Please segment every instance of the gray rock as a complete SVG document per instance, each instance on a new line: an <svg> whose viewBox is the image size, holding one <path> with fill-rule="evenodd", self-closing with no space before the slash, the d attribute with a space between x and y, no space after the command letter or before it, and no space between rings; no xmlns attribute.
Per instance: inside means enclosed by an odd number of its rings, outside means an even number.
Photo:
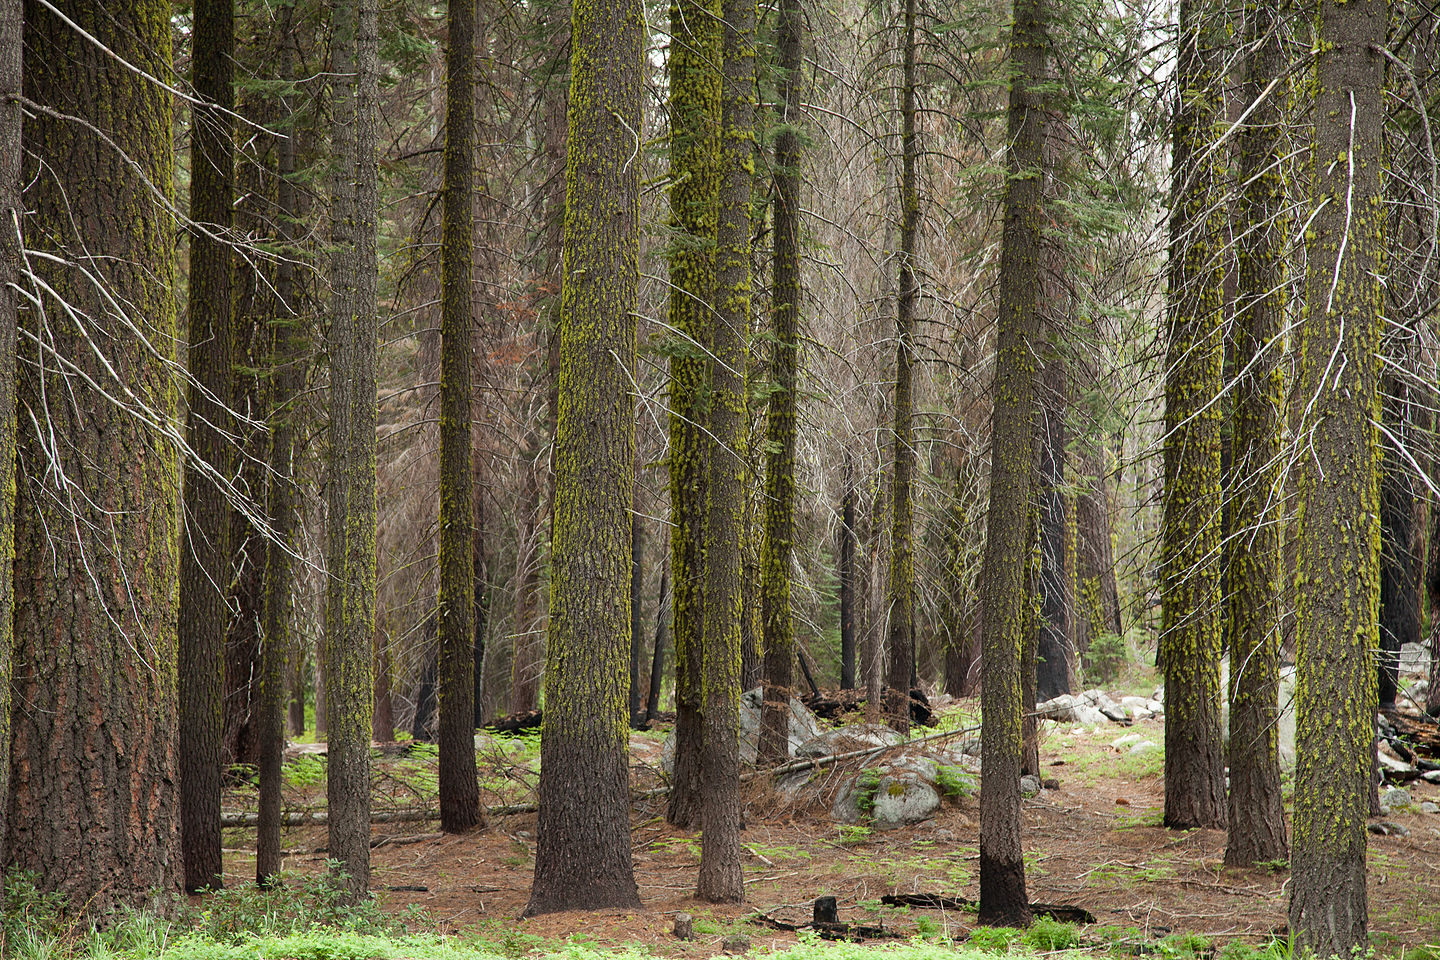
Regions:
<svg viewBox="0 0 1440 960"><path fill-rule="evenodd" d="M928 757L913 755L906 753L891 762L892 769L914 773L923 780L932 784L935 783L938 771L938 765L935 760Z"/></svg>
<svg viewBox="0 0 1440 960"><path fill-rule="evenodd" d="M1380 803L1393 809L1402 809L1412 805L1412 799L1409 791L1402 788L1391 788L1382 792L1380 799Z"/></svg>
<svg viewBox="0 0 1440 960"><path fill-rule="evenodd" d="M741 762L750 765L755 763L759 738L761 707L763 703L763 689L758 687L742 695L739 708L739 745ZM813 713L797 698L791 698L789 724L789 737L791 754L795 755L801 745L822 735L825 731ZM673 774L675 749L673 733L665 739L661 754L661 767L668 774Z"/></svg>
<svg viewBox="0 0 1440 960"><path fill-rule="evenodd" d="M1137 733L1122 735L1111 742L1112 747L1119 749L1131 746L1142 741L1141 735Z"/></svg>
<svg viewBox="0 0 1440 960"><path fill-rule="evenodd" d="M1440 770L1424 771L1420 776L1424 780L1431 783L1440 783Z"/></svg>
<svg viewBox="0 0 1440 960"><path fill-rule="evenodd" d="M843 783L838 790L831 807L831 818L838 823L852 824L860 822L864 816L858 805L860 790L856 780L852 779Z"/></svg>
<svg viewBox="0 0 1440 960"><path fill-rule="evenodd" d="M1143 740L1134 744L1129 748L1129 752L1134 755L1145 755L1157 752L1161 749L1157 744L1149 740Z"/></svg>
<svg viewBox="0 0 1440 960"><path fill-rule="evenodd" d="M1108 719L1099 709L1087 703L1081 703L1076 705L1074 712L1073 720L1088 727L1101 726L1108 723Z"/></svg>
<svg viewBox="0 0 1440 960"><path fill-rule="evenodd" d="M1382 821L1369 823L1367 828L1370 833L1382 836L1392 836L1403 837L1409 835L1409 829L1400 824L1387 821Z"/></svg>
<svg viewBox="0 0 1440 960"><path fill-rule="evenodd" d="M814 758L850 752L857 750L888 747L904 742L904 736L888 726L880 724L858 724L825 731L799 744L793 752L796 757Z"/></svg>
<svg viewBox="0 0 1440 960"><path fill-rule="evenodd" d="M1062 694L1054 698L1036 705L1035 712L1038 717L1061 721L1067 721L1071 720L1076 701L1074 695Z"/></svg>
<svg viewBox="0 0 1440 960"><path fill-rule="evenodd" d="M873 822L876 828L886 829L919 822L931 817L939 808L942 802L939 793L934 786L910 772L882 777L874 797Z"/></svg>
<svg viewBox="0 0 1440 960"><path fill-rule="evenodd" d="M1025 775L1020 778L1020 790L1022 797L1033 797L1039 794L1042 786L1040 778L1034 775Z"/></svg>
<svg viewBox="0 0 1440 960"><path fill-rule="evenodd" d="M778 792L789 801L796 798L807 784L809 784L813 775L814 770L794 770L779 777L775 782L775 786Z"/></svg>
<svg viewBox="0 0 1440 960"><path fill-rule="evenodd" d="M1433 802L1426 801L1419 804L1419 809L1422 813L1431 814L1440 812L1440 805L1438 805Z"/></svg>

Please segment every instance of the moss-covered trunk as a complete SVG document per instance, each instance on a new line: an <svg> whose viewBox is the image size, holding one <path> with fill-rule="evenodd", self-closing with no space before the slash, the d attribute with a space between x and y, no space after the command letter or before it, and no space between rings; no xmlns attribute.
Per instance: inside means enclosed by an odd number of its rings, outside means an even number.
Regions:
<svg viewBox="0 0 1440 960"><path fill-rule="evenodd" d="M473 239L475 0L449 0L446 63L446 113L442 234L439 573L438 621L439 643L439 799L442 831L457 834L485 824L479 798L474 741L474 508L471 443L472 371L472 295Z"/></svg>
<svg viewBox="0 0 1440 960"><path fill-rule="evenodd" d="M163 423L177 417L174 221L151 190L173 203L173 111L171 95L124 65L129 63L154 76L172 76L170 4L74 2L63 6L72 26L38 3L25 4L24 96L31 102L23 133L27 248L59 258L30 257L38 282L22 286L40 301L21 310L16 406L35 415L19 420L15 524L15 602L9 865L32 872L40 889L64 894L72 911L100 917L121 906L168 906L182 879L177 792L176 588L179 564L179 470L175 445L134 414L139 408Z"/></svg>
<svg viewBox="0 0 1440 960"><path fill-rule="evenodd" d="M1281 569L1280 506L1283 496L1281 445L1284 422L1283 348L1280 339L1286 310L1282 250L1284 234L1284 183L1277 148L1283 118L1278 93L1267 88L1282 66L1279 7L1270 0L1253 0L1245 5L1248 58L1243 94L1251 110L1249 124L1239 133L1240 179L1236 310L1232 339L1238 376L1234 384L1229 523L1226 538L1230 714L1227 864L1238 866L1285 859L1288 854L1283 816L1278 748L1278 685Z"/></svg>
<svg viewBox="0 0 1440 960"><path fill-rule="evenodd" d="M1225 821L1224 763L1220 721L1221 594L1220 589L1221 479L1220 404L1213 402L1222 387L1222 339L1224 258L1221 254L1226 206L1214 200L1221 187L1221 151L1211 149L1220 117L1218 90L1224 81L1216 64L1220 12L1202 0L1182 0L1179 15L1178 103L1174 118L1168 290L1163 510L1161 541L1161 593L1163 608L1160 661L1165 677L1165 825L1176 828L1221 827Z"/></svg>
<svg viewBox="0 0 1440 960"><path fill-rule="evenodd" d="M797 389L799 357L798 326L801 293L799 247L801 169L800 104L803 16L799 0L780 0L776 32L780 89L775 146L771 331L773 335L770 390L766 426L766 462L760 580L765 689L758 754L763 761L781 761L789 756L788 718L795 658L794 630L790 607L790 568L793 550Z"/></svg>
<svg viewBox="0 0 1440 960"><path fill-rule="evenodd" d="M1377 704L1373 650L1378 646L1379 552L1379 350L1384 302L1382 151L1384 60L1388 15L1386 0L1318 0L1314 8L1316 54L1311 67L1315 123L1308 176L1312 192L1306 241L1306 305L1299 336L1298 396L1304 404L1296 440L1306 455L1297 458L1296 659L1297 754L1290 921L1297 948L1344 956L1367 947L1366 826Z"/></svg>
<svg viewBox="0 0 1440 960"><path fill-rule="evenodd" d="M332 104L330 316L330 461L326 483L328 580L325 632L325 688L328 753L329 858L335 862L352 899L369 894L370 736L373 685L371 651L374 629L376 584L376 458L378 310L377 306L378 122L378 0L360 0L354 5L339 3L332 10Z"/></svg>
<svg viewBox="0 0 1440 960"><path fill-rule="evenodd" d="M20 171L22 127L21 107L13 98L22 93L23 12L21 0L0 0L0 770L9 771L12 655L14 615L14 575L16 463L16 360L18 305L15 289L19 279L22 211ZM0 864L5 864L8 815L9 775L0 772Z"/></svg>
<svg viewBox="0 0 1440 960"><path fill-rule="evenodd" d="M638 280L638 214L643 10L638 0L577 0L573 5L559 367L559 403L555 455L555 499L550 609L535 876L526 914L576 909L634 908L640 905L631 860L628 742L625 683L629 641L630 511L633 502L635 431L631 377L636 355L636 300Z"/></svg>

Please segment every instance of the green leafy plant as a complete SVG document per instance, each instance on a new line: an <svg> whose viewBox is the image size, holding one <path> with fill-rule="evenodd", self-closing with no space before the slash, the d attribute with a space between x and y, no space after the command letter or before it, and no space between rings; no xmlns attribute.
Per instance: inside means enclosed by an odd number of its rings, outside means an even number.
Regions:
<svg viewBox="0 0 1440 960"><path fill-rule="evenodd" d="M1084 659L1086 671L1089 676L1102 682L1109 682L1117 677L1129 658L1125 642L1119 634L1111 633L1104 633L1092 640Z"/></svg>
<svg viewBox="0 0 1440 960"><path fill-rule="evenodd" d="M884 775L878 768L869 767L862 769L856 783L857 793L856 804L861 814L867 818L873 816L880 783Z"/></svg>
<svg viewBox="0 0 1440 960"><path fill-rule="evenodd" d="M971 933L968 940L969 945L988 952L1009 952L1011 945L1023 939L1025 933L1019 929L1008 927L989 927L981 926L974 929Z"/></svg>
<svg viewBox="0 0 1440 960"><path fill-rule="evenodd" d="M1081 938L1079 932L1073 925L1045 917L1040 917L1035 919L1025 934L1026 941L1038 950L1051 951L1068 949L1081 945Z"/></svg>
<svg viewBox="0 0 1440 960"><path fill-rule="evenodd" d="M936 784L943 796L953 799L958 799L973 795L978 789L978 784L976 778L959 766L949 765L941 765L937 767Z"/></svg>

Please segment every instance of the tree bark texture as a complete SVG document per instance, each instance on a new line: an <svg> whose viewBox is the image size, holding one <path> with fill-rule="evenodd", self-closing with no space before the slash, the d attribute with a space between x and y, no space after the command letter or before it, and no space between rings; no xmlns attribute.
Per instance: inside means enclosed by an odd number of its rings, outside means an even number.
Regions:
<svg viewBox="0 0 1440 960"><path fill-rule="evenodd" d="M1422 501L1420 485L1402 451L1418 450L1417 407L1410 398L1410 387L1402 375L1382 376L1382 418L1389 435L1382 440L1383 455L1380 479L1381 549L1380 562L1379 653L1377 668L1379 705L1392 710L1396 702L1400 648L1404 645L1421 642L1421 579L1423 559L1423 515L1417 508ZM1392 358L1403 370L1407 337L1395 336Z"/></svg>
<svg viewBox="0 0 1440 960"><path fill-rule="evenodd" d="M442 225L440 490L438 631L440 652L438 757L441 830L457 834L484 825L485 816L480 806L474 740L474 505L471 443L472 343L473 188L475 140L474 93L475 53L475 0L449 0L446 63L446 123Z"/></svg>
<svg viewBox="0 0 1440 960"><path fill-rule="evenodd" d="M790 605L790 569L793 552L795 489L795 454L799 352L798 327L801 294L799 237L801 172L800 89L803 60L803 14L798 0L780 0L776 33L780 90L775 147L773 226L771 387L766 424L766 464L760 580L765 689L757 756L763 762L779 762L789 757L789 701L792 694L795 640Z"/></svg>
<svg viewBox="0 0 1440 960"><path fill-rule="evenodd" d="M378 21L377 0L359 0L355 6L338 5L332 9L332 66L335 76L332 98L331 226L330 463L326 484L328 572L325 638L328 768L329 850L352 900L369 895L370 740L373 683L371 674L376 592L376 458L378 309L377 228Z"/></svg>
<svg viewBox="0 0 1440 960"><path fill-rule="evenodd" d="M1035 499L1038 505L1038 542L1040 563L1038 579L1038 620L1036 633L1035 698L1043 702L1070 691L1071 660L1071 595L1067 547L1069 520L1064 490L1066 459L1066 419L1069 387L1058 318L1047 323L1049 339L1038 384L1037 434L1038 455ZM1044 260L1059 268L1056 255L1047 249ZM1057 285L1044 277L1046 292L1053 292Z"/></svg>
<svg viewBox="0 0 1440 960"><path fill-rule="evenodd" d="M739 787L738 705L741 692L741 625L746 462L744 456L747 429L746 350L751 314L751 230L749 206L754 173L755 0L727 0L723 9L721 128L714 307L708 380L707 495L704 602L705 633L701 707L703 727L701 815L702 839L697 898L706 902L743 902L740 835L742 815Z"/></svg>
<svg viewBox="0 0 1440 960"><path fill-rule="evenodd" d="M17 426L16 415L16 357L18 329L18 300L15 292L19 279L22 243L21 222L24 211L21 195L22 120L21 107L14 99L22 93L23 31L23 0L0 0L0 866L6 863L10 757L11 689L14 613L15 514Z"/></svg>
<svg viewBox="0 0 1440 960"><path fill-rule="evenodd" d="M665 670L665 651L669 634L671 605L668 576L670 567L668 563L662 562L657 602L650 677L646 701L646 722L657 719L660 711L660 698Z"/></svg>
<svg viewBox="0 0 1440 960"><path fill-rule="evenodd" d="M671 48L668 63L670 90L671 229L669 323L678 340L671 360L670 433L671 548L676 694L675 765L667 817L670 824L690 828L699 826L701 815L701 772L704 730L701 715L705 635L706 453L708 359L715 291L717 205L720 177L720 124L722 29L720 0L672 0L670 7Z"/></svg>
<svg viewBox="0 0 1440 960"><path fill-rule="evenodd" d="M1221 603L1220 580L1221 488L1220 405L1212 402L1222 388L1222 339L1224 258L1220 253L1227 207L1214 201L1220 183L1220 151L1210 148L1222 119L1214 92L1221 79L1216 65L1219 10L1201 0L1182 0L1179 17L1178 104L1174 120L1167 320L1165 474L1161 539L1162 619L1160 659L1165 678L1165 825L1173 828L1222 827L1226 816L1220 706Z"/></svg>
<svg viewBox="0 0 1440 960"><path fill-rule="evenodd" d="M1367 946L1365 834L1377 704L1373 655L1378 642L1380 503L1378 484L1380 449L1374 423L1380 419L1378 352L1384 301L1382 150L1384 60L1378 50L1385 42L1389 14L1384 0L1318 0L1314 8L1317 51L1312 67L1315 125L1310 159L1311 225L1307 232L1306 314L1300 329L1298 395L1306 403L1296 439L1307 455L1297 459L1296 652L1297 761L1293 829L1290 923L1298 948L1343 956Z"/></svg>
<svg viewBox="0 0 1440 960"><path fill-rule="evenodd" d="M1240 162L1237 288L1233 344L1237 379L1234 386L1229 520L1232 527L1226 531L1230 719L1227 865L1238 866L1287 859L1278 749L1278 681L1281 602L1281 506L1284 497L1281 440L1284 427L1285 386L1279 337L1285 321L1284 269L1281 253L1285 230L1283 173L1278 165L1277 150L1282 114L1278 98L1259 99L1282 66L1279 8L1272 0L1251 0L1245 5L1246 47L1250 51L1243 90L1247 105L1255 104L1249 124L1238 133Z"/></svg>
<svg viewBox="0 0 1440 960"><path fill-rule="evenodd" d="M909 693L915 668L915 597L913 543L913 476L915 465L912 382L914 344L915 306L918 294L914 263L920 214L916 176L918 144L915 122L916 101L915 78L915 0L905 0L901 86L901 147L902 169L900 188L901 213L896 333L896 377L894 397L892 516L888 614L889 659L887 685L899 695L886 700L895 707L887 720L894 729L907 734L910 728Z"/></svg>
<svg viewBox="0 0 1440 960"><path fill-rule="evenodd" d="M844 690L854 690L856 683L856 642L855 617L856 558L854 466L852 457L846 454L841 503L838 554L839 610L841 649L841 666L840 687Z"/></svg>
<svg viewBox="0 0 1440 960"><path fill-rule="evenodd" d="M632 724L639 722L642 717L644 702L642 679L645 646L643 638L644 542L643 520L637 510L631 509L631 551L632 557L630 591L631 604L630 658L628 713Z"/></svg>
<svg viewBox="0 0 1440 960"><path fill-rule="evenodd" d="M1022 647L1026 621L1026 571L1029 564L1029 502L1034 469L1035 353L1039 327L1040 248L1043 219L1042 142L1045 108L1039 86L1048 73L1049 41L1046 29L1048 15L1042 0L1017 0L1010 49L1011 73L1008 113L1007 179L1003 205L998 326L991 434L992 461L986 543L980 589L983 614L982 763L980 810L980 923L990 925L1027 926L1030 920L1021 838L1019 782L1022 759Z"/></svg>
<svg viewBox="0 0 1440 960"><path fill-rule="evenodd" d="M1086 438L1078 444L1075 474L1072 483L1078 488L1075 496L1076 592L1072 622L1075 653L1082 656L1088 649L1091 640L1106 633L1123 634L1111 535L1112 521L1102 442Z"/></svg>
<svg viewBox="0 0 1440 960"><path fill-rule="evenodd" d="M574 3L567 160L552 575L535 876L527 916L560 910L639 907L631 854L625 676L629 637L630 511L633 500L635 441L634 404L630 384L635 361L641 109L641 40L644 18L638 0L578 0Z"/></svg>
<svg viewBox="0 0 1440 960"><path fill-rule="evenodd" d="M220 825L222 702L225 676L224 645L229 617L225 594L232 577L231 525L227 500L217 481L228 482L233 461L229 417L235 334L232 318L230 230L234 189L232 124L234 35L233 0L196 0L192 41L193 84L199 101L192 107L190 237L188 399L187 440L196 457L185 461L184 502L184 540L181 551L179 639L180 783L185 889L190 892L222 886Z"/></svg>
<svg viewBox="0 0 1440 960"><path fill-rule="evenodd" d="M13 705L8 837L10 866L33 872L39 889L65 895L73 912L100 918L124 906L166 908L182 878L178 809L176 584L179 570L179 468L173 444L132 414L140 406L162 421L175 419L174 221L150 190L173 201L172 96L120 64L122 60L158 76L172 76L170 5L156 2L115 5L66 3L65 13L90 39L37 3L25 4L24 96L32 103L23 131L27 247L63 260L31 259L31 268L49 289L27 282L23 288L41 301L22 310L16 407L32 411L46 429L38 434L27 416L19 422L15 520ZM94 124L111 143L88 128L56 113ZM128 398L129 410L100 393ZM104 363L92 350L104 343Z"/></svg>
<svg viewBox="0 0 1440 960"><path fill-rule="evenodd" d="M287 248L276 269L277 315L272 319L270 348L273 371L273 391L269 405L272 421L268 462L273 474L268 481L267 512L274 537L264 542L265 568L260 684L258 699L259 783L256 866L257 884L266 885L274 880L282 867L282 773L285 742L284 707L289 668L299 672L302 654L291 633L295 579L291 553L298 538L300 504L295 457L299 410L297 400L304 388L308 330L298 311L294 251ZM283 242L293 244L298 207L294 181L296 152L293 134L278 142L277 218ZM284 81L291 81L294 71L293 6L281 7L278 73ZM281 97L281 116L291 116L289 94ZM300 734L304 717L302 700L300 706Z"/></svg>

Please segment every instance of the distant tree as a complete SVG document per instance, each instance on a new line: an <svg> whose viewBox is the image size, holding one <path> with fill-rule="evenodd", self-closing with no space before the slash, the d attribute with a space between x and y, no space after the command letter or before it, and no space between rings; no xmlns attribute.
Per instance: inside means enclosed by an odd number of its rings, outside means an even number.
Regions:
<svg viewBox="0 0 1440 960"><path fill-rule="evenodd" d="M639 236L638 209L641 137L641 40L644 17L638 0L573 5L559 367L560 409L556 435L554 537L535 873L527 916L562 910L639 907L631 855L628 736L625 715L625 677L629 640L630 510L633 502L635 426L630 377L635 363Z"/></svg>
<svg viewBox="0 0 1440 960"><path fill-rule="evenodd" d="M1281 18L1278 4L1264 0L1245 6L1245 76L1242 95L1251 117L1238 135L1240 193L1237 206L1237 289L1233 342L1237 377L1234 389L1229 488L1231 499L1226 537L1230 716L1227 864L1238 866L1287 858L1278 749L1281 572L1280 505L1283 498L1281 443L1284 421L1284 378L1279 337L1285 321L1286 296L1282 255L1285 190L1278 149L1283 118L1279 94L1271 84L1282 73Z"/></svg>
<svg viewBox="0 0 1440 960"><path fill-rule="evenodd" d="M772 273L770 394L766 422L766 463L760 579L765 686L758 754L766 762L782 761L789 756L789 722L795 654L794 631L790 602L790 582L795 516L795 456L799 349L800 273L801 101L800 88L803 59L803 15L798 0L780 0L776 33L780 92L775 143L773 221L774 243Z"/></svg>
<svg viewBox="0 0 1440 960"><path fill-rule="evenodd" d="M916 127L916 0L905 0L901 58L901 153L899 274L896 300L897 306L893 441L893 472L888 614L888 644L890 656L887 683L895 698L889 709L888 723L898 731L908 733L910 726L909 693L915 668L915 579L913 549L913 476L915 464L913 417L912 373L915 345L915 311L918 289L914 263L920 214L917 180L918 141Z"/></svg>
<svg viewBox="0 0 1440 960"><path fill-rule="evenodd" d="M174 438L161 433L176 417L175 218L161 205L174 203L173 97L145 76L173 77L170 4L66 4L64 19L47 6L25 5L23 176L29 270L22 288L37 299L21 311L16 408L34 413L19 419L15 527L15 603L8 865L31 872L40 890L64 894L72 911L99 918L125 906L142 907L179 893L182 876L178 810L176 640L180 472Z"/></svg>
<svg viewBox="0 0 1440 960"><path fill-rule="evenodd" d="M1382 377L1382 420L1387 432L1382 441L1383 457L1380 476L1380 510L1381 526L1378 683L1378 696L1381 709L1394 710L1397 698L1400 651L1403 645L1420 643L1422 623L1421 577L1424 558L1422 499L1422 489L1414 468L1407 460L1420 445L1419 407L1412 395L1413 389L1409 381L1414 334L1413 321L1400 323L1400 330L1393 331L1386 353L1391 365Z"/></svg>
<svg viewBox="0 0 1440 960"><path fill-rule="evenodd" d="M839 543L838 548L839 609L841 644L841 689L852 690L856 684L856 645L855 600L857 574L855 553L856 549L856 501L853 472L853 459L847 454L845 461L840 511Z"/></svg>
<svg viewBox="0 0 1440 960"><path fill-rule="evenodd" d="M333 74L330 193L332 225L330 331L330 463L326 482L328 576L325 631L329 856L336 863L352 900L368 895L370 824L370 741L373 686L371 648L374 632L376 585L376 388L378 328L377 285L378 170L377 166L378 82L378 0L359 0L355 5L339 4L332 9L332 64Z"/></svg>
<svg viewBox="0 0 1440 960"><path fill-rule="evenodd" d="M1222 827L1226 816L1220 709L1221 602L1219 552L1222 516L1220 423L1222 408L1213 401L1222 388L1222 337L1224 257L1219 255L1227 207L1214 199L1220 183L1221 151L1212 148L1221 109L1215 91L1222 80L1218 64L1220 20L1217 7L1200 0L1182 0L1179 13L1178 102L1174 115L1168 287L1163 509L1161 564L1163 619L1160 659L1165 678L1165 825L1173 828Z"/></svg>
<svg viewBox="0 0 1440 960"><path fill-rule="evenodd" d="M640 724L643 718L644 704L642 677L645 645L643 634L644 546L645 542L643 520L638 510L633 508L631 519L631 549L632 557L630 594L631 598L630 663L628 709L632 724Z"/></svg>
<svg viewBox="0 0 1440 960"><path fill-rule="evenodd" d="M1026 926L1031 920L1020 832L1019 782L1022 759L1022 646L1027 617L1026 574L1031 553L1029 505L1034 465L1035 389L1033 359L1039 333L1040 246L1043 216L1042 169L1045 110L1043 87L1049 71L1048 11L1041 0L1020 0L1015 4L1010 51L1007 167L1001 245L999 306L991 432L992 462L980 602L983 613L982 700L982 777L980 805L980 923L991 925Z"/></svg>
<svg viewBox="0 0 1440 960"><path fill-rule="evenodd" d="M1298 948L1322 956L1347 956L1367 948L1366 836L1377 707L1376 674L1372 652L1378 645L1380 503L1378 468L1381 454L1375 424L1380 418L1379 346L1384 314L1384 227L1382 131L1384 120L1385 60L1375 52L1384 48L1389 19L1385 0L1319 0L1315 7L1315 55L1309 69L1314 88L1311 195L1306 234L1306 318L1300 329L1297 396L1307 398L1296 441L1307 455L1297 458L1296 635L1297 750L1289 920Z"/></svg>
<svg viewBox="0 0 1440 960"><path fill-rule="evenodd" d="M439 681L439 795L442 831L458 834L485 824L479 798L474 739L474 507L471 445L472 373L472 296L473 237L475 0L449 0L446 96L445 175L442 220L442 340L438 627L440 658Z"/></svg>
<svg viewBox="0 0 1440 960"><path fill-rule="evenodd" d="M236 337L232 316L230 228L233 208L234 0L196 0L192 41L193 82L199 100L191 110L191 231L189 283L189 372L187 436L197 458L186 461L184 489L184 548L181 553L179 640L180 780L185 887L191 892L223 886L220 826L221 729L225 629L230 619L225 594L232 579L231 520L226 498L217 482L229 480L233 458L228 418Z"/></svg>

